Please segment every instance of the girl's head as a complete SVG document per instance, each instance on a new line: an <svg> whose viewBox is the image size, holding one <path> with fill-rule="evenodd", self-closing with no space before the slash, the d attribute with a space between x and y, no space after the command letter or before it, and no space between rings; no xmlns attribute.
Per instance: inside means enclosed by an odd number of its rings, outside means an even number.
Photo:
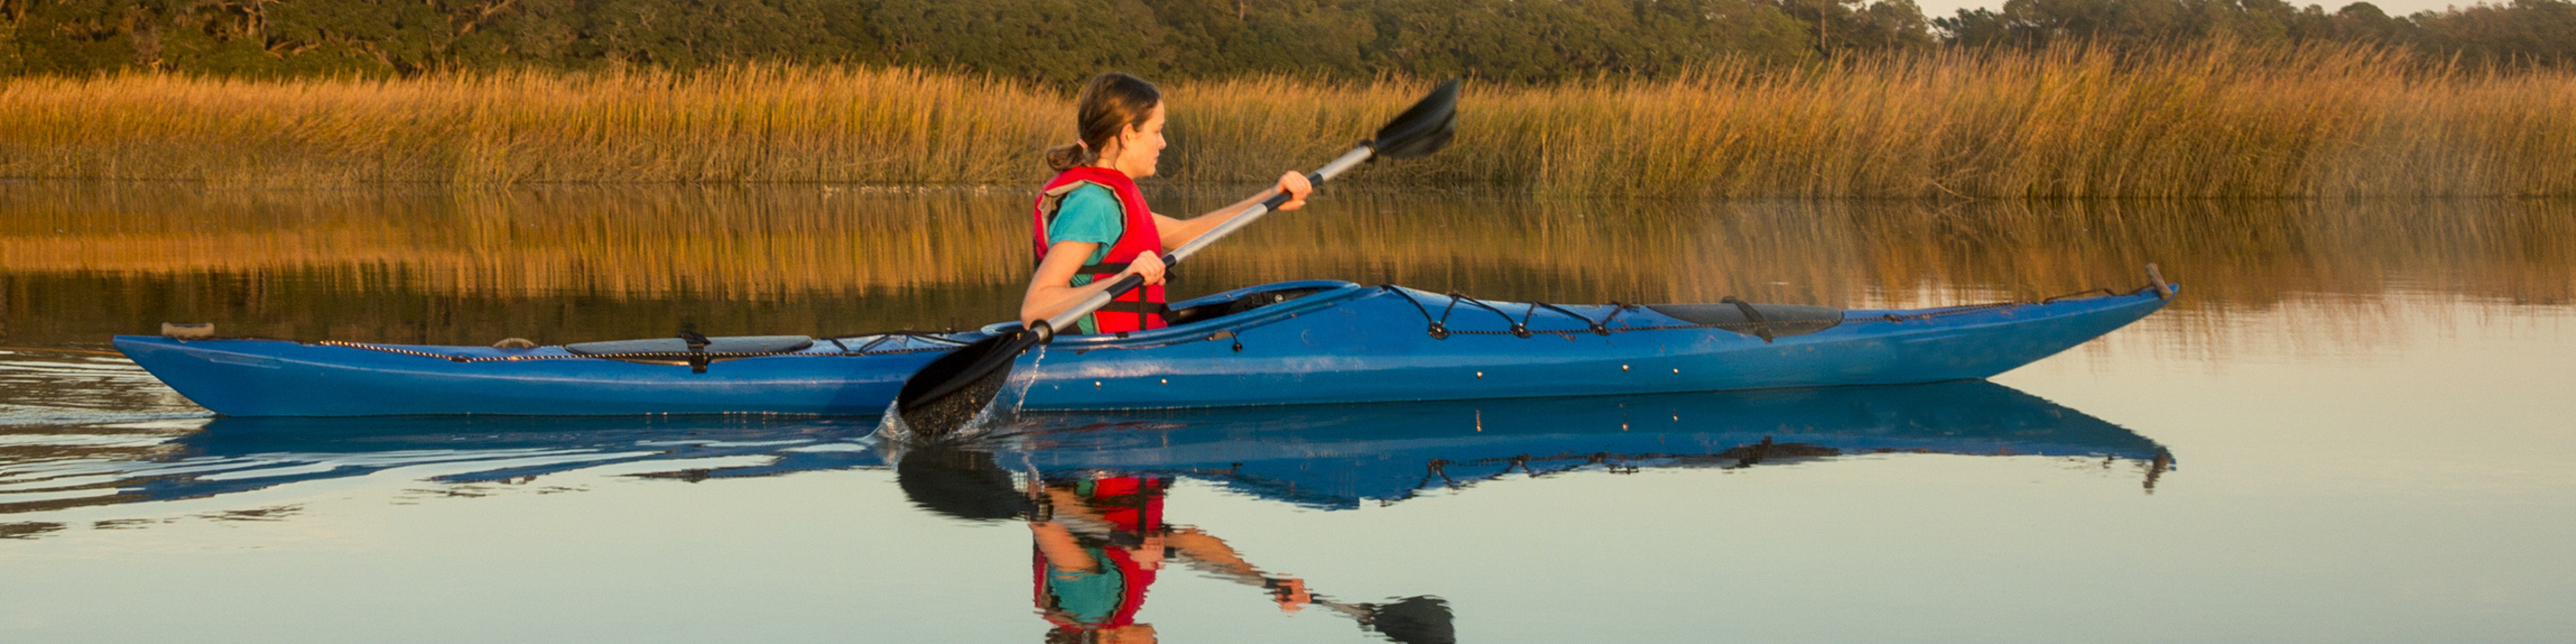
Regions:
<svg viewBox="0 0 2576 644"><path fill-rule="evenodd" d="M1096 165L1119 170L1135 178L1154 174L1164 142L1162 134L1164 112L1159 90L1151 83L1126 73L1109 72L1095 76L1084 86L1077 100L1078 143L1057 146L1047 151L1047 161L1054 170L1061 171L1084 165Z"/></svg>

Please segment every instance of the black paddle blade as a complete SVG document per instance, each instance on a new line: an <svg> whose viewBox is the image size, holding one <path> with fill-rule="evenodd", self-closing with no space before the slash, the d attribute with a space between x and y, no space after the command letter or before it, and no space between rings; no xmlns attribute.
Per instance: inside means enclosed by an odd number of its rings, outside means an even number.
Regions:
<svg viewBox="0 0 2576 644"><path fill-rule="evenodd" d="M930 362L910 377L898 393L894 411L916 439L941 440L956 434L986 408L1000 391L1017 356L1043 340L1041 334L1023 330L982 339Z"/></svg>
<svg viewBox="0 0 2576 644"><path fill-rule="evenodd" d="M1392 640L1406 644L1452 644L1456 643L1452 614L1443 599L1429 596L1419 596L1399 600L1388 604L1362 604L1370 615L1366 625L1371 629Z"/></svg>
<svg viewBox="0 0 2576 644"><path fill-rule="evenodd" d="M1426 155L1445 147L1454 135L1459 80L1454 78L1445 81L1411 107L1395 117L1378 131L1370 144L1377 156L1397 158L1408 158Z"/></svg>

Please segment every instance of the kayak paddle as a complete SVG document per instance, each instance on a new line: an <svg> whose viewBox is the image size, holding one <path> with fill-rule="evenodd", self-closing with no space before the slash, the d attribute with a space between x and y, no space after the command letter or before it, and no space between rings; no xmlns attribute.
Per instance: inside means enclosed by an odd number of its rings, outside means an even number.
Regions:
<svg viewBox="0 0 2576 644"><path fill-rule="evenodd" d="M1052 317L1020 329L990 337L958 349L927 364L907 380L894 403L893 420L899 420L915 439L935 440L951 436L981 413L997 396L1017 356L1030 349L1050 342L1059 328L1069 326L1123 294L1143 284L1143 277L1130 273L1101 292ZM1429 154L1445 147L1454 134L1458 81L1451 78L1378 130L1375 136L1308 175L1309 182L1317 186L1375 157L1411 158ZM1248 209L1162 257L1164 265L1176 265L1207 246L1275 209L1291 197L1284 191Z"/></svg>

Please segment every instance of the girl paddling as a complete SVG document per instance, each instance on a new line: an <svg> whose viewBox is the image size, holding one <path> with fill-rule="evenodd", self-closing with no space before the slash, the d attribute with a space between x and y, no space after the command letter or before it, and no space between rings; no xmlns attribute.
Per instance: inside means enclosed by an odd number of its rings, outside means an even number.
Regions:
<svg viewBox="0 0 2576 644"><path fill-rule="evenodd" d="M1046 161L1058 174L1046 183L1033 211L1033 247L1038 263L1019 315L1025 325L1051 317L1096 294L1127 273L1142 276L1145 286L1118 297L1062 333L1119 333L1165 327L1162 253L1189 242L1258 203L1284 191L1291 198L1275 210L1300 209L1312 187L1304 174L1286 172L1274 187L1248 199L1185 221L1152 213L1133 180L1155 174L1164 140L1165 107L1156 86L1125 73L1109 72L1094 77L1084 86L1077 100L1077 142L1049 149Z"/></svg>

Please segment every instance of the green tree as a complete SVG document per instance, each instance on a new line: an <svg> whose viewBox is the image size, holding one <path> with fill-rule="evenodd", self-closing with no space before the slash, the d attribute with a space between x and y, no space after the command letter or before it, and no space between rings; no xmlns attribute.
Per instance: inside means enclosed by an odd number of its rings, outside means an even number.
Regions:
<svg viewBox="0 0 2576 644"><path fill-rule="evenodd" d="M1075 82L1105 70L1121 70L1150 75L1166 70L1172 54L1162 47L1164 35L1150 8L1135 0L880 0L869 16L882 49L880 59L895 64L977 70L1008 77L1061 84Z"/></svg>
<svg viewBox="0 0 2576 644"><path fill-rule="evenodd" d="M1806 25L1812 32L1807 40L1815 52L1828 55L1854 51L1897 51L1926 49L1935 44L1928 24L1917 5L1910 0L1886 0L1866 4L1861 0L1770 0L1786 15Z"/></svg>

